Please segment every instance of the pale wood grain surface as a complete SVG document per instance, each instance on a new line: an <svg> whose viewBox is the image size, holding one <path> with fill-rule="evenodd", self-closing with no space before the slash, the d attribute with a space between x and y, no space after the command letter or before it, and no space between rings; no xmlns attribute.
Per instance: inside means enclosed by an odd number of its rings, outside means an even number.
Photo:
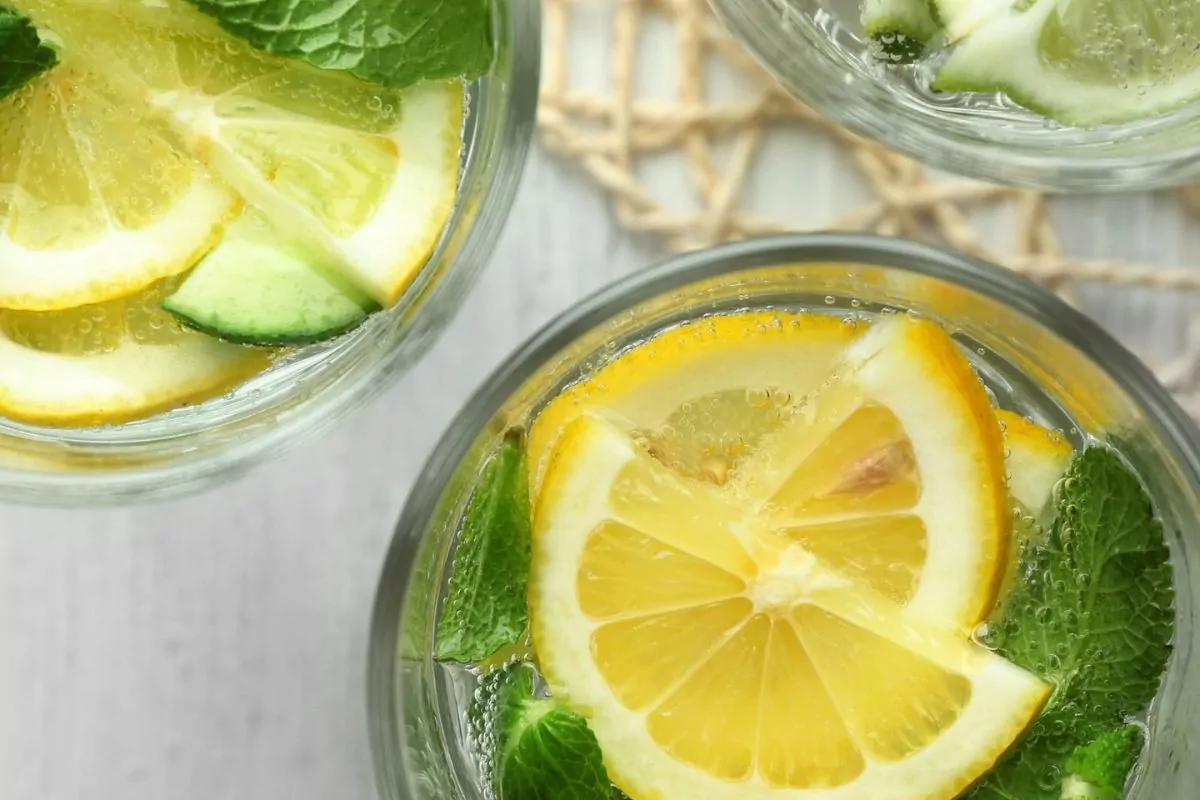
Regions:
<svg viewBox="0 0 1200 800"><path fill-rule="evenodd" d="M374 797L366 732L364 676L368 619L375 581L394 519L429 449L467 395L515 344L583 294L662 257L655 245L619 233L601 196L569 168L535 153L505 237L489 270L454 324L426 360L375 404L338 430L233 485L168 505L77 513L0 507L0 797L4 800L317 800ZM1196 250L1198 235L1166 200L1129 198L1073 199L1055 208L1071 252L1177 263ZM1114 295L1096 290L1082 296L1085 306L1144 345L1165 352L1179 346L1182 314L1195 306L1191 298L1154 298L1142 293ZM825 168L820 184L806 188L807 201L819 212L839 179Z"/></svg>

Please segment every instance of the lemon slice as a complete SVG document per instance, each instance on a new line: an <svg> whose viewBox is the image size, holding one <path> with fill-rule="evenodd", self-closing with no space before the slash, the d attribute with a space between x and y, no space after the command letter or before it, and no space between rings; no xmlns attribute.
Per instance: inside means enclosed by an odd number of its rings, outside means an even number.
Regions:
<svg viewBox="0 0 1200 800"><path fill-rule="evenodd" d="M997 411L996 413L1004 432L1005 445L1008 453L1009 485L1012 498L1031 513L1038 514L1050 500L1055 486L1065 473L1074 451L1069 441L1061 434L1043 427L1011 411Z"/></svg>
<svg viewBox="0 0 1200 800"><path fill-rule="evenodd" d="M739 465L731 489L769 511L794 539L838 569L848 571L907 607L914 617L971 630L991 610L1007 563L1011 524L1001 432L985 390L960 350L940 327L929 321L904 317L881 321L847 348L830 379Z"/></svg>
<svg viewBox="0 0 1200 800"><path fill-rule="evenodd" d="M623 353L586 378L565 388L540 412L530 430L528 449L535 497L552 446L565 427L586 410L602 411L620 419L625 427L645 439L663 462L690 476L727 474L739 457L765 433L779 425L788 406L807 395L830 375L835 358L866 328L829 315L770 310L704 317L670 328Z"/></svg>
<svg viewBox="0 0 1200 800"><path fill-rule="evenodd" d="M103 82L79 66L67 52L64 63L0 104L0 307L36 310L55 310L129 294L190 267L219 237L226 223L236 215L237 195L208 179L199 163L180 155L160 134L143 126L130 113L131 108L104 92Z"/></svg>
<svg viewBox="0 0 1200 800"><path fill-rule="evenodd" d="M270 365L267 353L227 343L181 329L157 304L174 289L175 280L162 282L133 297L56 312L0 311L0 416L28 423L61 426L115 424L210 398L228 390Z"/></svg>
<svg viewBox="0 0 1200 800"><path fill-rule="evenodd" d="M434 251L457 199L465 96L461 81L433 82L402 90L378 87L337 72L317 70L299 62L273 57L230 38L211 20L185 4L174 2L154 7L125 4L46 6L43 16L80 59L107 73L129 100L145 106L172 131L181 148L199 160L284 229L382 305L393 305Z"/></svg>
<svg viewBox="0 0 1200 800"><path fill-rule="evenodd" d="M565 425L585 411L599 411L616 421L661 461L685 476L700 478L774 506L800 542L871 581L893 599L946 624L968 629L984 618L993 601L1008 559L1009 516L1003 442L986 393L963 356L938 326L905 318L881 322L873 330L824 315L761 311L706 318L673 328L624 354L550 402L532 425L529 446L535 497L548 463L547 454ZM926 568L942 577L949 564L975 564L946 581L922 581Z"/></svg>
<svg viewBox="0 0 1200 800"><path fill-rule="evenodd" d="M553 694L587 716L613 780L633 798L703 798L713 800L948 800L955 797L991 768L1038 714L1050 691L1039 679L941 626L927 626L891 600L794 541L757 507L701 481L683 478L643 452L612 425L586 415L572 423L555 448L535 516L530 596L532 633L540 667ZM977 566L969 559L943 566L970 575Z"/></svg>

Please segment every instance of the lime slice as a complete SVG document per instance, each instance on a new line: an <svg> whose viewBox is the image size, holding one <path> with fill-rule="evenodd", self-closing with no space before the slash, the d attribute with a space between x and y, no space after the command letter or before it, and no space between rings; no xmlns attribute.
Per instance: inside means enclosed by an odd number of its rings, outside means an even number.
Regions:
<svg viewBox="0 0 1200 800"><path fill-rule="evenodd" d="M1035 0L998 6L997 0L942 1L938 7L951 41L961 39L931 84L936 91L1001 92L1020 105L1065 125L1093 126L1123 122L1167 113L1200 97L1200 50L1196 45L1196 31L1200 31L1200 4L1183 0L1136 0Z"/></svg>

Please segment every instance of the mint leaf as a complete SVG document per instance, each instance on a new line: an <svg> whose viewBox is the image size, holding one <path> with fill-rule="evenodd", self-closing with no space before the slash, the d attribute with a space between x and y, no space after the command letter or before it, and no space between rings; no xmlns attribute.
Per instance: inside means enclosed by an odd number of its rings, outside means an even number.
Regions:
<svg viewBox="0 0 1200 800"><path fill-rule="evenodd" d="M499 800L611 800L614 791L606 773L599 744L584 718L550 699L535 697L533 669L526 664L515 663L483 677L478 695L480 707L475 716L491 718L492 739L485 745L493 748L490 758L490 778L499 791Z"/></svg>
<svg viewBox="0 0 1200 800"><path fill-rule="evenodd" d="M1059 800L1066 760L1076 748L1089 744L1124 723L1127 717L1144 709L1156 693L1170 654L1174 620L1172 574L1162 529L1143 486L1111 449L1093 446L1074 458L1057 496L1057 516L1045 543L1030 545L1024 553L1019 581L1007 600L1002 617L991 626L988 643L1009 660L1049 681L1056 688L1046 708L1016 751L994 769L969 796L974 800Z"/></svg>
<svg viewBox="0 0 1200 800"><path fill-rule="evenodd" d="M34 79L58 64L59 58L56 50L42 41L32 21L6 6L0 4L0 102L15 93Z"/></svg>
<svg viewBox="0 0 1200 800"><path fill-rule="evenodd" d="M300 59L318 68L347 71L361 79L386 86L404 87L420 81L456 77L475 78L489 70L493 56L491 0L186 0L206 14L215 18L224 30L256 47L278 56Z"/></svg>
<svg viewBox="0 0 1200 800"><path fill-rule="evenodd" d="M1067 761L1065 767L1069 774L1064 784L1063 799L1068 800L1073 797L1103 800L1121 800L1128 775L1134 766L1142 750L1143 736L1141 729L1135 725L1126 725L1119 729L1103 734L1092 743L1076 748Z"/></svg>
<svg viewBox="0 0 1200 800"><path fill-rule="evenodd" d="M516 643L524 633L528 620L526 590L531 558L531 517L522 438L519 432L510 432L484 469L479 482L469 499L455 552L449 590L436 630L435 657L441 661L479 663L503 647Z"/></svg>

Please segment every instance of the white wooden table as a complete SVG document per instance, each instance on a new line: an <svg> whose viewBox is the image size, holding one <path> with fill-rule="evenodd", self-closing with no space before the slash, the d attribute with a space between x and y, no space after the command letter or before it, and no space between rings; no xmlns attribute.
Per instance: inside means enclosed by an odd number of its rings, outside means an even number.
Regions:
<svg viewBox="0 0 1200 800"><path fill-rule="evenodd" d="M376 580L393 521L430 448L468 394L509 350L554 314L588 292L663 256L652 242L635 239L617 230L602 196L569 168L535 151L505 236L489 269L462 313L426 360L368 410L326 437L232 485L189 499L152 507L79 513L0 507L0 798L7 800L366 800L375 797L366 731L364 675L369 614ZM1057 208L1070 252L1177 263L1200 251L1200 225L1192 228L1168 201L1130 197L1070 200ZM1179 315L1196 306L1190 298L1153 298L1148 294L1086 292L1085 307L1150 349L1168 352L1180 344ZM825 193L808 190L818 211ZM823 182L839 180L823 167Z"/></svg>

